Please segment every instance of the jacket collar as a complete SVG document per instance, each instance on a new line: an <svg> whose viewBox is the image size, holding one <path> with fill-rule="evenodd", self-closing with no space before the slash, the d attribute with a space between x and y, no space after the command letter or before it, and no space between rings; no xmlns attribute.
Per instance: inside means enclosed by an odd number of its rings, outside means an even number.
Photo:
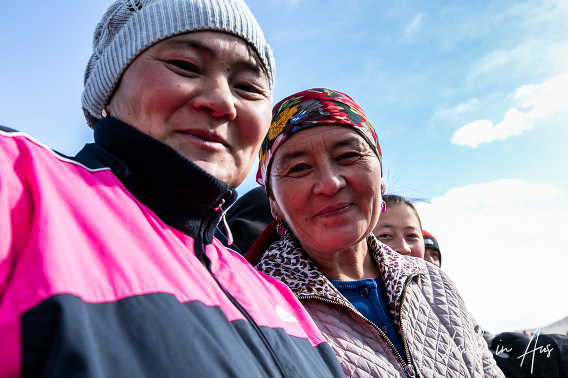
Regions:
<svg viewBox="0 0 568 378"><path fill-rule="evenodd" d="M111 117L106 117L98 122L94 130L94 144L88 144L77 155L75 159L93 168L108 166L126 188L141 202L153 211L165 223L196 239L202 239L207 244L211 243L216 226L223 212L216 209L222 204L222 209L227 209L237 198L236 192L232 190L223 182L215 178L170 147L122 122Z"/></svg>
<svg viewBox="0 0 568 378"><path fill-rule="evenodd" d="M354 307L333 285L319 270L311 259L304 251L295 237L287 228L281 239L270 246L256 266L258 270L271 276L285 283L298 298L314 297L330 300L356 311ZM371 233L367 238L368 247L378 265L381 277L384 283L389 301L391 316L396 325L400 325L399 317L405 283L408 279L417 275L427 276L427 270L416 262L415 258L401 255L377 240Z"/></svg>

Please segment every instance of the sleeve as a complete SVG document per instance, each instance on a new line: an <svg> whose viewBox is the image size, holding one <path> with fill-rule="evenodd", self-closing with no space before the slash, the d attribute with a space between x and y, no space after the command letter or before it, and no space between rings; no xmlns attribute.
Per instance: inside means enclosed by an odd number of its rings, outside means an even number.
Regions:
<svg viewBox="0 0 568 378"><path fill-rule="evenodd" d="M445 272L437 268L435 268L440 274L450 292L455 293L458 304L462 309L461 311L466 317L464 321L468 320L473 328L475 348L474 349L480 352L481 361L483 372L483 376L492 378L494 377L505 378L504 374L497 364L493 355L489 349L487 342L483 336L484 331L467 308L463 299L457 288Z"/></svg>
<svg viewBox="0 0 568 378"><path fill-rule="evenodd" d="M26 152L29 148L26 138L20 133L8 131L4 127L0 132L0 299L4 291L5 286L10 277L15 257L14 253L18 251L18 245L24 246L28 241L30 230L31 219L34 208L31 198L31 189L27 188L29 182L35 179L29 156Z"/></svg>
<svg viewBox="0 0 568 378"><path fill-rule="evenodd" d="M1 297L6 283L8 279L10 270L10 252L12 248L13 237L12 210L13 207L10 200L10 185L14 180L14 176L12 159L13 153L8 138L0 133L0 236L0 297Z"/></svg>
<svg viewBox="0 0 568 378"><path fill-rule="evenodd" d="M503 371L498 367L494 357L490 350L488 345L486 341L483 336L483 330L481 326L472 318L474 323L475 331L477 338L476 342L482 352L482 364L484 373L484 377L500 377L505 378Z"/></svg>

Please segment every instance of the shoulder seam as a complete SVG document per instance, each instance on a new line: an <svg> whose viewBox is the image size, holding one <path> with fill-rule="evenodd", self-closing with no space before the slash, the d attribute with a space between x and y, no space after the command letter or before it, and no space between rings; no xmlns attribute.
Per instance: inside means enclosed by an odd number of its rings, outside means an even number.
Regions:
<svg viewBox="0 0 568 378"><path fill-rule="evenodd" d="M93 168L89 167L52 149L46 145L40 142L26 133L18 131L13 131L7 132L1 129L0 130L0 135L11 138L22 137L37 146L46 150L58 159L64 162L70 163L81 167L90 172L95 172L111 170L111 167Z"/></svg>

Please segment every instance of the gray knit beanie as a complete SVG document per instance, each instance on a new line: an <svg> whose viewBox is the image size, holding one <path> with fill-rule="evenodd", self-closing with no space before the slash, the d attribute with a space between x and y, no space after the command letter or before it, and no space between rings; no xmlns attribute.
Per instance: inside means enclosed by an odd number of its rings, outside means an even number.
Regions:
<svg viewBox="0 0 568 378"><path fill-rule="evenodd" d="M164 39L187 32L203 30L216 30L230 33L241 37L253 46L267 70L271 86L273 86L274 74L274 63L272 51L264 38L261 28L243 0L117 0L106 12L97 26L94 35L93 52L86 69L84 82L85 86L82 97L82 104L86 119L92 129L101 117L102 113L126 68L139 54L152 45Z"/></svg>

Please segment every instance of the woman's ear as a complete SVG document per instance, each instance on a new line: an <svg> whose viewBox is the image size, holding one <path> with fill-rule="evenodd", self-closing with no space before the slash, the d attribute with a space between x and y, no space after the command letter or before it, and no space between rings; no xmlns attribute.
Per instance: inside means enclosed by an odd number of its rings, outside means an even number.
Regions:
<svg viewBox="0 0 568 378"><path fill-rule="evenodd" d="M381 196L383 196L386 192L386 185L385 181L381 179L381 185L380 183L381 189Z"/></svg>
<svg viewBox="0 0 568 378"><path fill-rule="evenodd" d="M284 218L281 218L280 213L280 209L277 203L273 197L274 196L269 196L269 197L271 212L272 215L275 220L281 220Z"/></svg>

